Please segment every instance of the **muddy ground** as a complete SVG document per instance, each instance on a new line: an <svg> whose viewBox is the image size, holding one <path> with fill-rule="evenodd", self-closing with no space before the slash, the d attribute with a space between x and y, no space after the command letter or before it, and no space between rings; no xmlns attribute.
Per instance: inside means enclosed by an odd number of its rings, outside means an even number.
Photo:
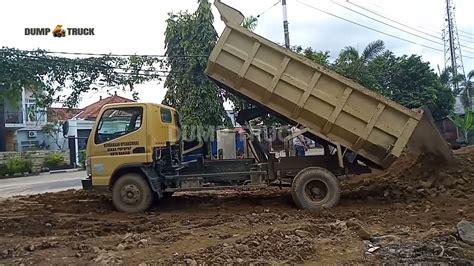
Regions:
<svg viewBox="0 0 474 266"><path fill-rule="evenodd" d="M287 189L274 188L248 191L227 191L196 193L182 193L162 202L149 213L131 215L114 211L109 196L81 191L70 191L15 198L0 202L0 264L142 264L218 264L279 263L302 264L406 263L433 262L460 264L474 264L474 247L461 240L456 229L457 223L464 219L474 221L474 148L457 151L455 163L448 167L428 157L417 158L407 155L399 159L388 172L343 178L342 183L343 191L340 206L333 209L320 212L297 210Z"/></svg>

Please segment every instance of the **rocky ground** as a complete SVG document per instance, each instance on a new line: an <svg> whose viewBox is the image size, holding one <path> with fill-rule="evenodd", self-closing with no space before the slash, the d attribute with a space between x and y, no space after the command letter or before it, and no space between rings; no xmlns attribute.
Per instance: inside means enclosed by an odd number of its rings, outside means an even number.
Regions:
<svg viewBox="0 0 474 266"><path fill-rule="evenodd" d="M184 193L162 202L149 213L130 215L114 211L109 196L81 191L70 191L15 198L0 202L0 264L166 264L257 263L270 264L279 263L302 264L409 263L432 262L468 265L474 263L474 240L469 235L474 230L468 221L474 221L474 148L465 148L456 152L456 162L449 167L428 157L415 158L409 155L400 158L393 167L384 173L344 178L342 199L339 207L321 212L298 210L294 205L288 190L277 188L247 191L228 191L197 193Z"/></svg>

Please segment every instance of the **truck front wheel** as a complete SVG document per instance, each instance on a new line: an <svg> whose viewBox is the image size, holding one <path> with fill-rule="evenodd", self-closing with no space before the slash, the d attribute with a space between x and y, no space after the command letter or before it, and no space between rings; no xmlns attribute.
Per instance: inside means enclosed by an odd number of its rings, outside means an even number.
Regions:
<svg viewBox="0 0 474 266"><path fill-rule="evenodd" d="M116 209L123 212L134 213L143 212L149 209L152 204L153 200L153 194L147 181L143 177L138 174L133 173L129 173L122 176L117 180L113 186L112 191L112 197L113 203Z"/></svg>
<svg viewBox="0 0 474 266"><path fill-rule="evenodd" d="M309 167L300 171L293 180L291 190L292 197L295 203L298 207L303 209L318 210L334 207L338 204L340 197L340 187L338 181L334 175L326 169L317 167Z"/></svg>

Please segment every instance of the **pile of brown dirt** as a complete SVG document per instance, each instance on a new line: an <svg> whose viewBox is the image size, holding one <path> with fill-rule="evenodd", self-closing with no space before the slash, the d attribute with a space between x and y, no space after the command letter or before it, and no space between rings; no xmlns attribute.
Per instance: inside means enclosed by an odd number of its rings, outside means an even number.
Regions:
<svg viewBox="0 0 474 266"><path fill-rule="evenodd" d="M347 199L373 199L385 201L401 201L434 196L444 196L462 198L470 198L474 191L473 181L474 173L474 148L469 147L458 150L455 154L453 162L449 164L434 157L429 155L422 155L418 157L412 154L404 154L386 171L380 174L371 174L358 176L343 182L343 197Z"/></svg>

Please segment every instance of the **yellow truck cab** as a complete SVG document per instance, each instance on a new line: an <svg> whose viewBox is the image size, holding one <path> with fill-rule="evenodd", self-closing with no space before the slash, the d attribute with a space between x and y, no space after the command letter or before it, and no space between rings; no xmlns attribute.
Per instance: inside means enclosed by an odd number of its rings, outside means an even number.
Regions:
<svg viewBox="0 0 474 266"><path fill-rule="evenodd" d="M105 105L102 109L88 139L86 167L89 179L83 181L85 187L101 190L112 188L119 177L133 178L144 173L140 170L145 166L151 165L153 161L153 153L156 148L176 145L179 141L179 116L175 109L163 105L148 103L123 103ZM128 193L131 198L138 195L132 193L137 190L132 184L127 188L123 188L121 193Z"/></svg>

